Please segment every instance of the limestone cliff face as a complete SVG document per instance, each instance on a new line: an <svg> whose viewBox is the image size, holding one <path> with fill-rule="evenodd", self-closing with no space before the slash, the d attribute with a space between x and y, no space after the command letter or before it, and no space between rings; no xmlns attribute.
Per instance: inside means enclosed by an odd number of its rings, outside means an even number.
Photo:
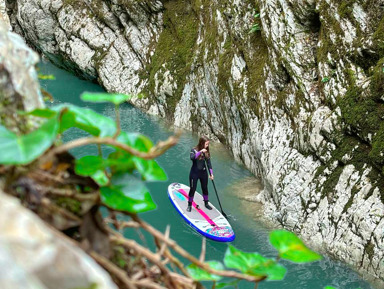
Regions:
<svg viewBox="0 0 384 289"><path fill-rule="evenodd" d="M55 0L18 0L16 5L8 7L14 29L23 34L28 42L55 62L90 79L99 81L107 90L144 95L133 102L151 113L166 117L176 125L202 133L206 133L226 144L237 158L264 181L264 189L258 199L264 203L266 216L299 234L314 245L380 279L384 280L384 194L383 190L384 140L384 1L293 0L249 1L146 1L99 0L95 1ZM258 25L262 31L249 32Z"/></svg>

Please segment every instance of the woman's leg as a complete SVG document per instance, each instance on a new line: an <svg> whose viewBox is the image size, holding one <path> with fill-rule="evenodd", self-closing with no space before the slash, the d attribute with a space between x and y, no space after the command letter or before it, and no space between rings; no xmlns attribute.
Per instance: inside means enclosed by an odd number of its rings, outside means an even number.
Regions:
<svg viewBox="0 0 384 289"><path fill-rule="evenodd" d="M191 172L189 177L190 185L190 189L189 193L188 204L187 211L190 212L194 196L195 193L198 180L198 176L192 172Z"/></svg>
<svg viewBox="0 0 384 289"><path fill-rule="evenodd" d="M212 208L208 203L208 176L207 172L204 171L199 177L201 185L201 190L202 188L204 202L207 209L211 210Z"/></svg>

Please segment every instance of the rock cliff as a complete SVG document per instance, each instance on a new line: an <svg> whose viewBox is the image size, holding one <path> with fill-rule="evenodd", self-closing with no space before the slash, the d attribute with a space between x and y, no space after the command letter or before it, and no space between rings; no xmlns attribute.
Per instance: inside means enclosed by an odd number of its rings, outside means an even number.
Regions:
<svg viewBox="0 0 384 289"><path fill-rule="evenodd" d="M264 205L266 216L287 228L295 231L315 246L379 279L384 280L384 180L383 176L384 154L384 0L358 1L315 0L203 1L96 0L90 1L64 0L18 0L7 8L13 28L24 36L29 43L55 63L88 79L97 81L108 90L141 95L132 102L151 113L166 117L177 126L208 134L226 144L236 157L263 181L264 189L258 198Z"/></svg>

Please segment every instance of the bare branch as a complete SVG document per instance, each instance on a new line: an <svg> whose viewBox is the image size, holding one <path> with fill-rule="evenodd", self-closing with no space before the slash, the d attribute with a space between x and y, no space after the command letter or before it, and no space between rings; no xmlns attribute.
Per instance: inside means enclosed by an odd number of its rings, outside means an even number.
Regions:
<svg viewBox="0 0 384 289"><path fill-rule="evenodd" d="M89 254L91 255L93 259L103 267L114 276L116 276L127 288L132 289L137 289L134 282L128 278L126 272L119 268L104 257L100 255L95 252L90 252Z"/></svg>
<svg viewBox="0 0 384 289"><path fill-rule="evenodd" d="M253 282L264 280L267 277L259 277L242 274L234 271L226 271L218 270L211 268L208 264L201 262L196 258L179 246L177 244L174 240L169 240L164 237L163 234L145 222L138 218L136 214L131 214L132 218L141 225L141 227L147 231L152 235L158 238L162 241L167 243L169 247L176 251L180 255L201 268L212 274L232 278L236 278Z"/></svg>
<svg viewBox="0 0 384 289"><path fill-rule="evenodd" d="M162 256L167 246L167 243L165 242L164 241L161 247L159 252L157 253L161 256ZM166 230L164 236L167 239L169 239L170 230L170 226L168 225L167 224Z"/></svg>
<svg viewBox="0 0 384 289"><path fill-rule="evenodd" d="M41 190L45 193L49 195L53 195L58 196L71 198L75 199L79 201L91 201L96 202L99 197L99 193L89 194L81 194L70 189L61 189L50 187L41 187Z"/></svg>
<svg viewBox="0 0 384 289"><path fill-rule="evenodd" d="M161 259L159 256L153 253L149 250L148 249L141 246L133 240L126 239L123 237L118 233L110 229L109 230L112 236L110 236L110 240L129 249L133 250L144 257L159 268L165 278L165 280L168 284L170 289L171 288L176 287L172 278L170 278L169 270L162 264Z"/></svg>
<svg viewBox="0 0 384 289"><path fill-rule="evenodd" d="M204 262L206 251L206 239L204 236L202 239L202 247L200 256L199 260L200 262Z"/></svg>
<svg viewBox="0 0 384 289"><path fill-rule="evenodd" d="M171 136L165 141L160 141L156 146L152 147L148 153L139 151L123 143L122 143L111 137L105 137L101 138L97 137L91 138L80 138L69 142L55 148L50 151L43 157L41 162L44 163L48 159L52 158L56 154L60 154L68 151L74 148L91 144L102 144L111 145L119 148L133 155L146 160L153 159L163 154L167 150L173 146L177 144L181 134L181 132L177 132L175 135Z"/></svg>

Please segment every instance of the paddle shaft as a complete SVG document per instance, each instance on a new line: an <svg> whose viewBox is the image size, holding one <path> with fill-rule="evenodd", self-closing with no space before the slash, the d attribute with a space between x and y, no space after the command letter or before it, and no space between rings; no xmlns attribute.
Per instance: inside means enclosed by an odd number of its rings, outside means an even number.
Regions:
<svg viewBox="0 0 384 289"><path fill-rule="evenodd" d="M222 208L221 204L217 191L215 184L213 180L214 179L211 179L212 181L213 186L217 197L218 201L221 211L222 215L226 218L227 218L227 216L224 212ZM209 173L211 175L207 165L206 158L205 161L205 165L206 169ZM205 153L204 156L205 158Z"/></svg>

